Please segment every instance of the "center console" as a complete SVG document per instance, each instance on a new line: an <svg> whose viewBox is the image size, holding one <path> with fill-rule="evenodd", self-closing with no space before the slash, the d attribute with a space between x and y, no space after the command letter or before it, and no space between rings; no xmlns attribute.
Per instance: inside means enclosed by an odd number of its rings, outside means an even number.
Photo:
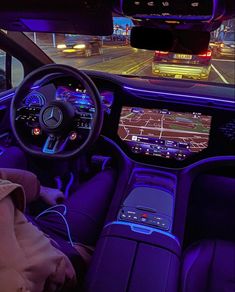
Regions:
<svg viewBox="0 0 235 292"><path fill-rule="evenodd" d="M172 233L172 227L174 219L174 210L176 186L176 179L175 175L165 172L157 171L152 169L134 168L128 182L123 201L119 207L115 221L109 222L104 228L96 249L85 283L85 292L137 292L141 291L150 292L167 291L172 292L177 291L181 249L179 241Z"/></svg>
<svg viewBox="0 0 235 292"><path fill-rule="evenodd" d="M173 219L174 205L174 200L176 180L174 176L169 174L135 168L129 181L129 187L127 191L128 194L125 199L119 211L118 220L128 222L144 225L166 231L171 232Z"/></svg>

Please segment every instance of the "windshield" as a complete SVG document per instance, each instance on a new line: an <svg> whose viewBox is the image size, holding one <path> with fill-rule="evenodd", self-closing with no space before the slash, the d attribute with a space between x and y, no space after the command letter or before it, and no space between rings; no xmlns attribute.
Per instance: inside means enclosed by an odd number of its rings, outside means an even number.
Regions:
<svg viewBox="0 0 235 292"><path fill-rule="evenodd" d="M130 19L122 17L116 17L114 20L114 35L97 37L69 34L37 33L26 33L53 61L73 66L79 69L93 70L125 75L143 76L155 78L167 78L184 79L198 81L234 84L234 70L235 42L234 38L235 24L235 19L225 21L219 28L211 33L211 41L209 45L208 50L198 55L182 54L158 51L151 51L132 48L130 45L130 33L133 25Z"/></svg>

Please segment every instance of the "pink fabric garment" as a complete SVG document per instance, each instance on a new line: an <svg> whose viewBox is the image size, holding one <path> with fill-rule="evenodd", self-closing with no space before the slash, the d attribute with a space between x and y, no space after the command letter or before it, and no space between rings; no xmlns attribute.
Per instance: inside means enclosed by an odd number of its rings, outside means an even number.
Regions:
<svg viewBox="0 0 235 292"><path fill-rule="evenodd" d="M39 183L37 179L33 174L26 171L2 169L0 169L0 232L1 236L0 245L0 288L1 292L39 292L44 291L49 292L58 291L69 291L76 283L75 272L72 265L67 257L60 251L51 245L50 239L44 235L41 231L27 220L23 213L24 207L26 203L26 196L30 201L39 195ZM21 185L14 182L20 182L24 187L24 191Z"/></svg>

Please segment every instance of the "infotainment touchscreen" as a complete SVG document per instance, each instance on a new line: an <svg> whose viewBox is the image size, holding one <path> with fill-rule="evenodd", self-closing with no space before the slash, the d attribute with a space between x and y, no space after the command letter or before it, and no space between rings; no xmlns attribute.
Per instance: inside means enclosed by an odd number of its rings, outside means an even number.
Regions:
<svg viewBox="0 0 235 292"><path fill-rule="evenodd" d="M118 133L119 137L126 143L128 147L133 153L156 156L173 159L183 160L192 155L199 152L208 147L209 136L211 121L211 116L205 115L198 112L178 112L165 109L150 109L135 107L123 107L122 110L119 124Z"/></svg>

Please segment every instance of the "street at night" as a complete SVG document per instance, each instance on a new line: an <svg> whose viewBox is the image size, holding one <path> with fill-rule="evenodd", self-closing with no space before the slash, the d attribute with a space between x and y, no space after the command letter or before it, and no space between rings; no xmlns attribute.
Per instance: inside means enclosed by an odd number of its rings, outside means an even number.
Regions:
<svg viewBox="0 0 235 292"><path fill-rule="evenodd" d="M67 56L63 56L61 53L56 51L56 49L49 49L46 51L51 58L57 63L61 63L71 65L76 67L79 69L85 69L101 71L118 74L136 75L145 76L149 76L156 77L152 72L152 64L154 52L152 51L140 50L123 45L114 45L112 46L107 46L103 48L103 55L92 56L88 58L82 57ZM235 61L231 58L232 59L218 58L212 58L210 74L208 80L210 82L217 82L229 84L233 84L235 76L234 75L234 71Z"/></svg>
<svg viewBox="0 0 235 292"><path fill-rule="evenodd" d="M65 64L70 65L79 69L93 70L107 72L116 74L131 75L154 77L159 77L152 72L152 64L154 56L154 51L142 50L133 48L126 44L125 41L119 42L108 42L103 44L102 49L102 55L95 54L88 57L76 55L77 54L64 54L55 47L54 48L51 41L49 42L47 36L46 40L41 39L37 39L39 47L55 62L59 64ZM228 58L226 57L217 57L212 54L211 65L211 69L207 80L203 81L230 84L234 84L234 70L235 62L233 57ZM22 69L20 63L15 60L14 63L14 74L13 78L16 84L21 81L22 75ZM173 78L191 79L184 75L177 74L169 77ZM4 68L4 54L0 55L0 68ZM197 77L193 80L199 80ZM160 76L164 78L168 76Z"/></svg>
<svg viewBox="0 0 235 292"><path fill-rule="evenodd" d="M79 69L85 69L101 71L119 74L135 75L156 77L152 72L151 68L153 57L154 52L150 51L138 50L134 48L127 46L115 46L110 47L105 47L103 50L103 55L92 56L88 58L80 56L77 57L73 56L64 56L54 48L47 48L43 50L57 63L61 63L73 66ZM212 58L212 63L211 70L208 81L213 82L217 82L229 84L233 84L235 76L234 75L234 71L235 61L232 59L222 59ZM0 55L0 66L2 69L3 65L2 63L4 59L3 55Z"/></svg>

